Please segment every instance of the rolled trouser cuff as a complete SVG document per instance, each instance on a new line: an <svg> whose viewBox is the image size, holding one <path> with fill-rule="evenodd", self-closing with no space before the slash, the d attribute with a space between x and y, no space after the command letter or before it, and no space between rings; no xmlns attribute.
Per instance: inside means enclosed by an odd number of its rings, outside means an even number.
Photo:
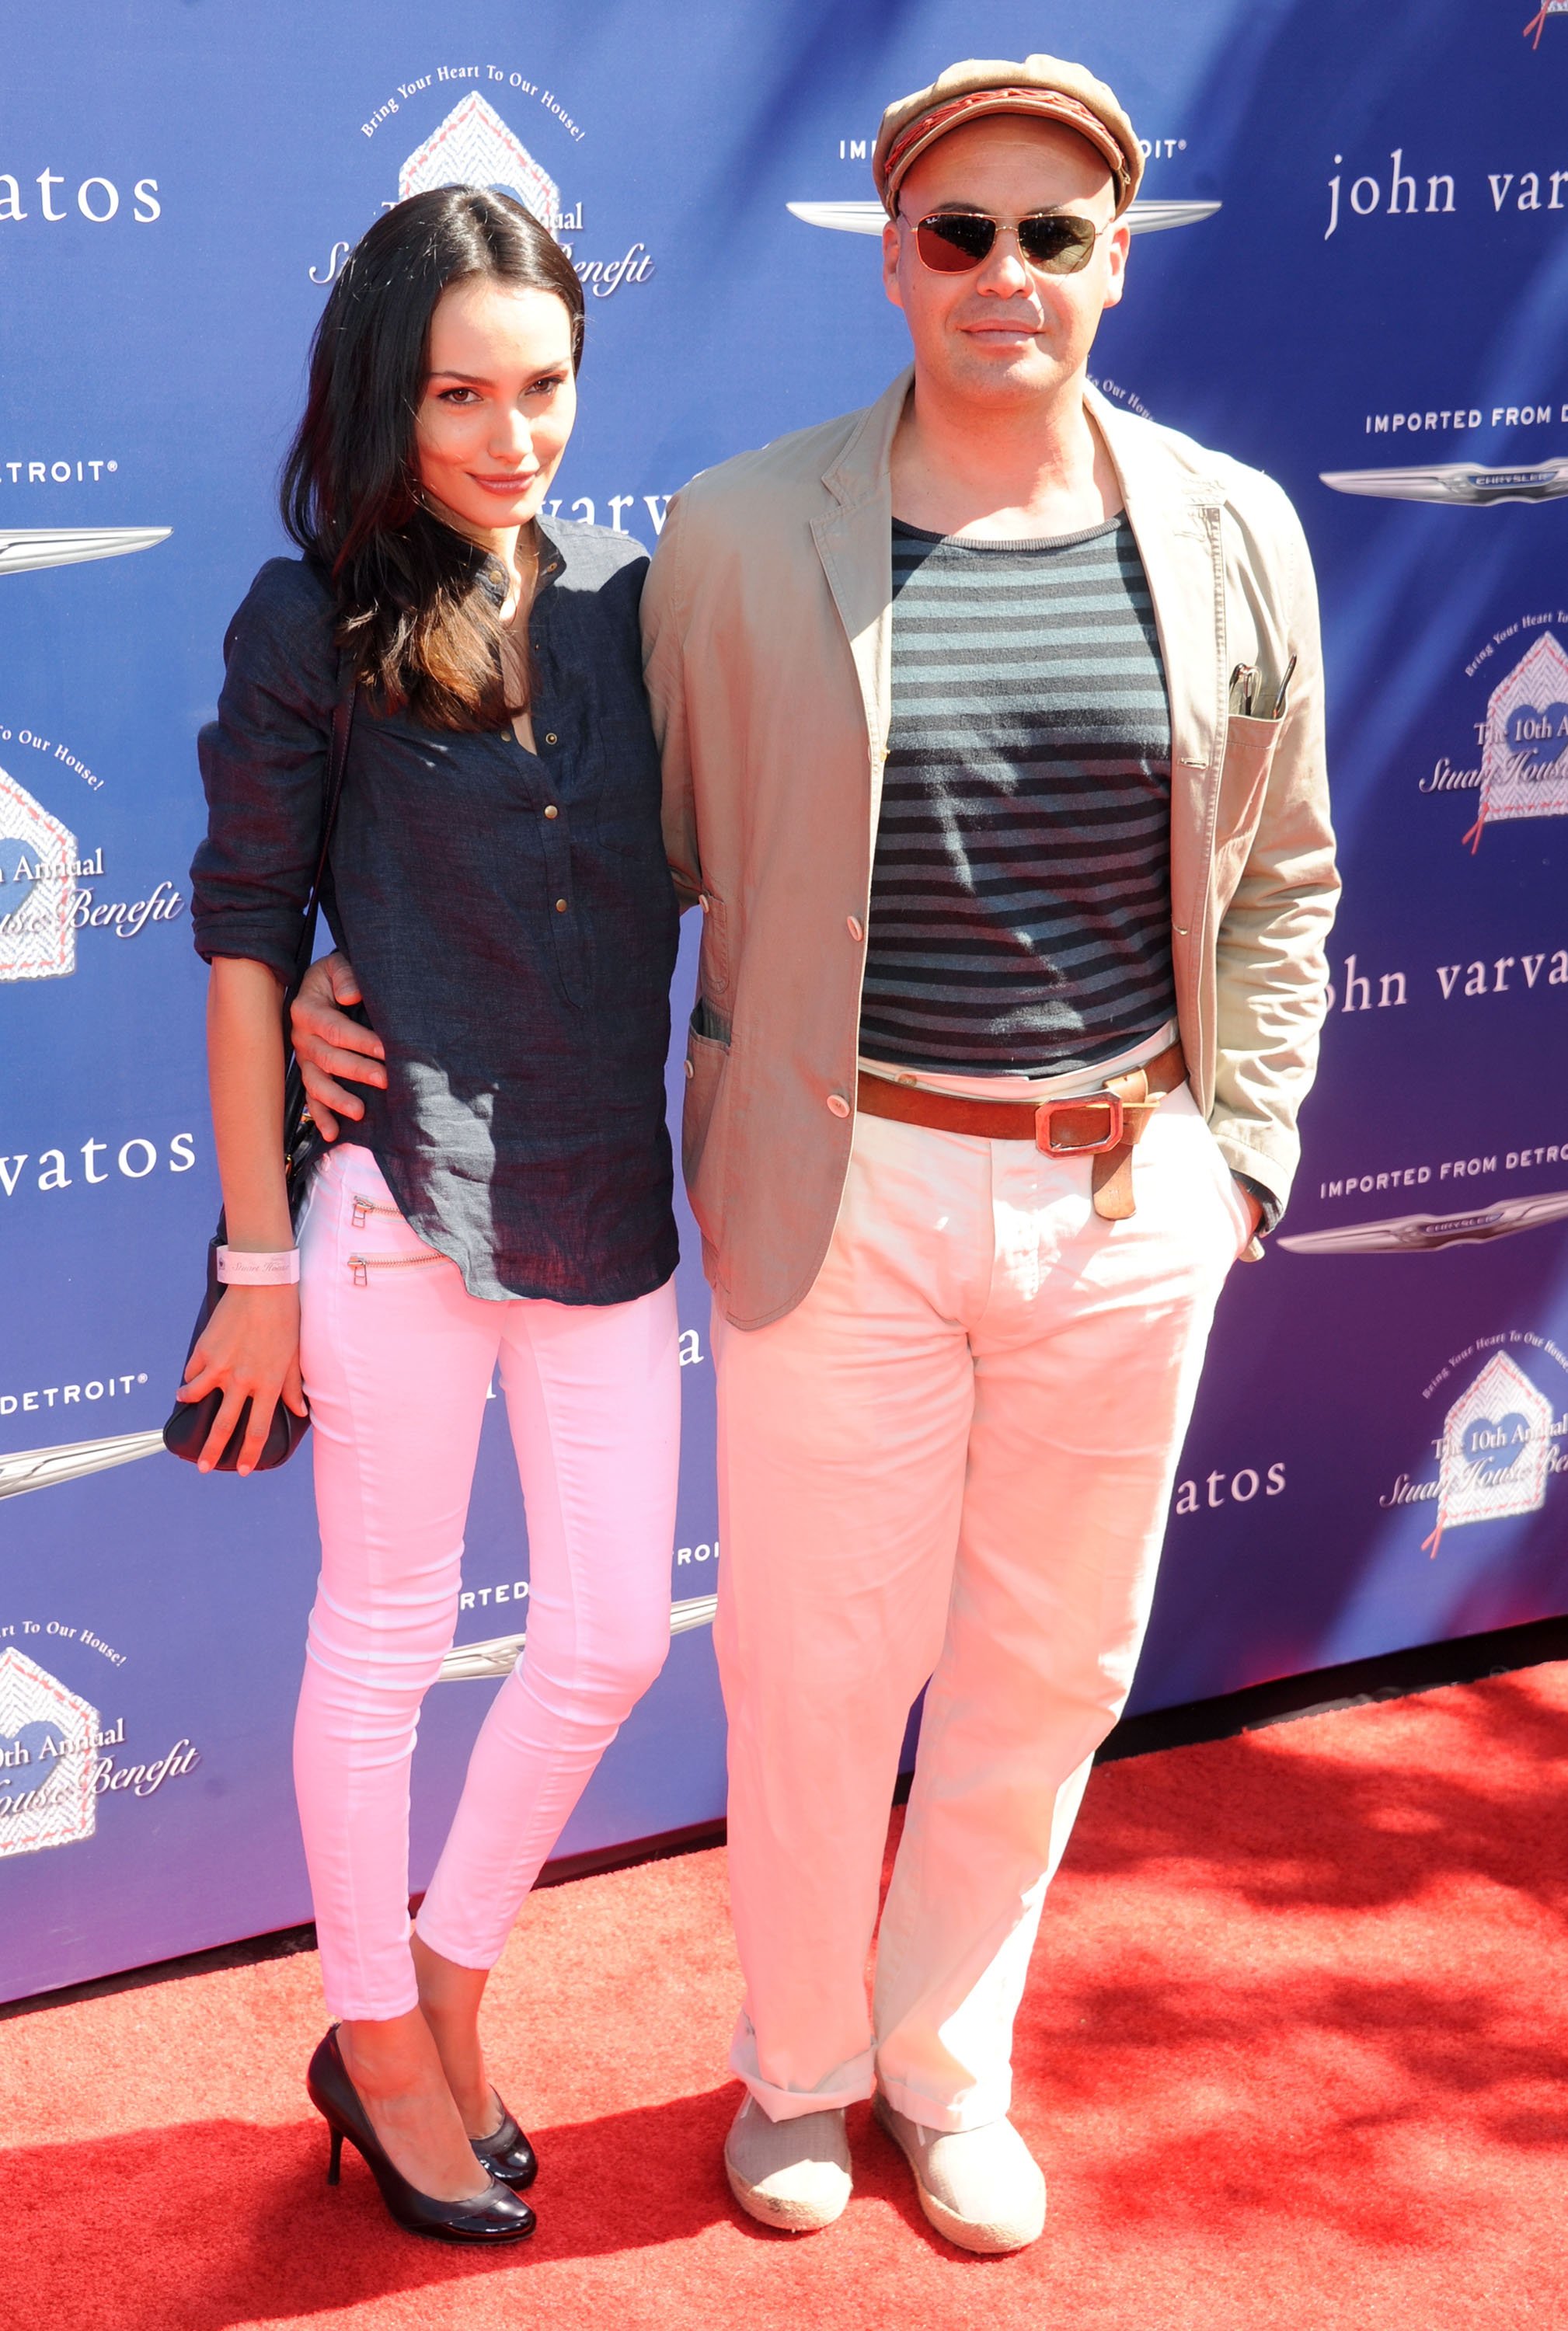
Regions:
<svg viewBox="0 0 1568 2331"><path fill-rule="evenodd" d="M821 2111L841 2109L871 2098L876 2088L874 2052L870 2044L860 2054L839 2066L809 2091L781 2087L765 2077L759 2064L755 2029L744 2010L736 2027L729 2055L730 2066L770 2119L778 2122Z"/></svg>
<svg viewBox="0 0 1568 2331"><path fill-rule="evenodd" d="M460 1945L442 1938L438 1929L432 1932L422 1910L414 1921L413 1931L426 1948L452 1964L470 1971L489 1974L500 1955L499 1950L486 1953L470 1945Z"/></svg>
<svg viewBox="0 0 1568 2331"><path fill-rule="evenodd" d="M1008 2117L1012 2100L1011 2072L1004 2078L972 2086L956 2103L945 2103L903 2083L880 2074L877 2082L881 2093L898 2114L926 2127L944 2133L956 2133L984 2126Z"/></svg>

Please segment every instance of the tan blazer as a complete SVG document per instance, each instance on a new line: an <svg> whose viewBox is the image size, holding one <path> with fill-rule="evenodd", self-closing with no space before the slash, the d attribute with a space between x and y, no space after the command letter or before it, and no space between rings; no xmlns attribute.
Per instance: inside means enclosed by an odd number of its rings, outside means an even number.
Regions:
<svg viewBox="0 0 1568 2331"><path fill-rule="evenodd" d="M727 1315L739 1327L763 1327L796 1306L812 1286L832 1237L850 1153L868 899L890 715L890 444L912 378L907 372L870 408L794 434L698 476L671 503L644 595L645 669L664 760L666 842L679 890L704 909L698 1023L688 1040L683 1160L708 1275ZM1322 671L1314 576L1293 507L1269 478L1092 396L1092 410L1113 459L1154 599L1172 715L1171 930L1180 1023L1193 1092L1229 1163L1286 1200L1298 1154L1297 1112L1313 1078L1326 998L1325 944L1337 894L1324 752ZM1268 707L1291 654L1298 660L1282 720L1228 715L1229 674L1240 661L1260 666Z"/></svg>

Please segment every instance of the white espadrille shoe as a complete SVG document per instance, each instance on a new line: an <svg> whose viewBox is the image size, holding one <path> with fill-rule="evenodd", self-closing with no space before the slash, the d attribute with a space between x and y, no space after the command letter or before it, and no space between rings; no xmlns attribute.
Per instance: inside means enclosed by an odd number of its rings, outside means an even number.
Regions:
<svg viewBox="0 0 1568 2331"><path fill-rule="evenodd" d="M758 2222L784 2231L803 2232L823 2229L841 2217L851 2193L851 2176L843 2109L822 2110L774 2123L748 2093L729 2131L725 2146L725 2164L731 2191L739 2205Z"/></svg>
<svg viewBox="0 0 1568 2331"><path fill-rule="evenodd" d="M1003 2118L970 2130L943 2133L901 2116L879 2092L874 2109L879 2124L904 2154L912 2169L922 2210L933 2226L953 2243L973 2252L993 2256L1017 2250L1036 2241L1044 2229L1047 2189L1042 2173L1011 2122Z"/></svg>

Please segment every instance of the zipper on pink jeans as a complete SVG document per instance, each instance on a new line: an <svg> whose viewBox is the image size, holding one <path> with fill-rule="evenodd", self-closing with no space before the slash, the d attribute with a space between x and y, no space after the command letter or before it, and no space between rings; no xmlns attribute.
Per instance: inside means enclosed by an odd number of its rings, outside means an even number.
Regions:
<svg viewBox="0 0 1568 2331"><path fill-rule="evenodd" d="M373 1270L418 1267L449 1259L432 1249L425 1253L409 1256L373 1257L352 1255L347 1259L355 1287L366 1287L369 1282L369 1273Z"/></svg>
<svg viewBox="0 0 1568 2331"><path fill-rule="evenodd" d="M397 1217L400 1211L394 1205L383 1205L356 1194L352 1200L351 1228L361 1229L369 1218L375 1215Z"/></svg>
<svg viewBox="0 0 1568 2331"><path fill-rule="evenodd" d="M380 1257L351 1255L347 1258L355 1287L367 1287L371 1270L415 1267L447 1259L437 1251L428 1250L415 1255ZM360 1230L373 1215L402 1220L400 1210L394 1204L382 1204L356 1193L352 1199L351 1227Z"/></svg>

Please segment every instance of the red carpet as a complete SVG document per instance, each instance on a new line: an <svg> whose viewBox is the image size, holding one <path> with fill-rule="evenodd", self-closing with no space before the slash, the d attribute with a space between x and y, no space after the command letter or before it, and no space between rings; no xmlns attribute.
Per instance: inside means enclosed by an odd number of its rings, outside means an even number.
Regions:
<svg viewBox="0 0 1568 2331"><path fill-rule="evenodd" d="M764 2233L731 2210L717 2156L736 2095L722 2069L736 1986L717 1851L568 1885L537 1898L497 1975L489 2027L498 2080L538 2141L540 2233L518 2251L479 2259L397 2234L352 2157L337 2193L323 2185L327 2140L302 2098L302 2069L321 2025L313 1955L205 1974L16 2017L0 2038L0 2319L9 2331L223 2331L234 2326L484 2331L526 2326L929 2331L1443 2331L1568 2321L1568 1666L1554 1666L1111 1766L1098 1774L1047 1917L1020 2033L1017 2119L1048 2168L1051 2219L1037 2249L1001 2262L965 2260L930 2233L914 2208L902 2164L861 2111L852 2117L858 2193L838 2228L805 2241Z"/></svg>

